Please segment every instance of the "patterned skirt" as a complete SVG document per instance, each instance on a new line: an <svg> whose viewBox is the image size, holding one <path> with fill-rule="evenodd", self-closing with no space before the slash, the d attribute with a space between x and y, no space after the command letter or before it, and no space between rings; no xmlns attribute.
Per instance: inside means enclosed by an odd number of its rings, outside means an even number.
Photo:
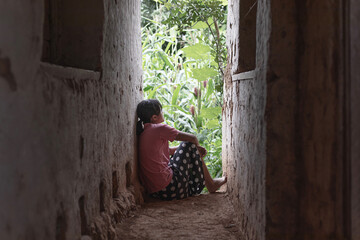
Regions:
<svg viewBox="0 0 360 240"><path fill-rule="evenodd" d="M161 190L157 192L151 194L151 196L165 200L182 199L193 195L200 194L204 187L205 187L205 183L201 158L195 144L188 142L181 142L181 143L170 160L169 165L173 171L173 176L171 181L168 186Z"/></svg>

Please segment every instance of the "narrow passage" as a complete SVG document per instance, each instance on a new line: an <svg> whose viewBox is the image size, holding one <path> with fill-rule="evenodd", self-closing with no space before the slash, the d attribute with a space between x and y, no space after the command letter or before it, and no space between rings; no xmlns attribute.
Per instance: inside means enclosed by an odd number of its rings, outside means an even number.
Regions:
<svg viewBox="0 0 360 240"><path fill-rule="evenodd" d="M155 201L146 203L129 218L126 219L116 227L117 235L123 239L215 239L241 239L238 227L238 222L226 193L216 193L212 194L205 194L181 200L165 201Z"/></svg>

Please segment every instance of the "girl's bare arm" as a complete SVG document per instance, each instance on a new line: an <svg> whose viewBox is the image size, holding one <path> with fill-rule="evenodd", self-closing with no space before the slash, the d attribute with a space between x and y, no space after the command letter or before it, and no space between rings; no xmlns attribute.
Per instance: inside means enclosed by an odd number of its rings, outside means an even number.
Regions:
<svg viewBox="0 0 360 240"><path fill-rule="evenodd" d="M169 147L169 151L170 155L174 155L175 151L176 151L177 147Z"/></svg>
<svg viewBox="0 0 360 240"><path fill-rule="evenodd" d="M206 149L200 145L196 136L195 135L184 132L179 132L179 133L175 139L175 140L180 141L185 141L189 142L194 143L199 151L201 156L204 157L207 153Z"/></svg>
<svg viewBox="0 0 360 240"><path fill-rule="evenodd" d="M179 132L175 139L175 140L180 141L185 141L193 143L197 146L199 146L199 144L198 140L196 136L192 134L184 132Z"/></svg>
<svg viewBox="0 0 360 240"><path fill-rule="evenodd" d="M186 141L191 142L197 145L198 146L199 144L196 136L195 135L184 132L179 132L175 139L175 140L180 141ZM173 155L175 152L177 148L178 147L169 147L169 151L170 155Z"/></svg>

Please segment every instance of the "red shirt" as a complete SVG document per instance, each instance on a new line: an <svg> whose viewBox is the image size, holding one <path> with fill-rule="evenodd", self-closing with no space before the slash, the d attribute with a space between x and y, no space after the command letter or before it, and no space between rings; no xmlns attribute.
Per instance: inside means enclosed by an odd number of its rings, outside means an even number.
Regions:
<svg viewBox="0 0 360 240"><path fill-rule="evenodd" d="M173 174L172 170L168 165L170 156L169 151L169 146L168 141L174 141L179 132L178 130L165 124L158 124L146 123L144 126L144 131L140 134L139 139L139 149L140 171L140 177L141 181L149 193L157 192L164 188L170 183Z"/></svg>

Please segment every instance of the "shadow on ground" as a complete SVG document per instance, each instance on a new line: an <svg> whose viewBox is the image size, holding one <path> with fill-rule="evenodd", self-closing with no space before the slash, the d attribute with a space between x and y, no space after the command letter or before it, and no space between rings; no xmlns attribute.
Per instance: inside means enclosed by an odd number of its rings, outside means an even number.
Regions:
<svg viewBox="0 0 360 240"><path fill-rule="evenodd" d="M229 200L225 193L215 193L213 194L205 194L181 200L165 201L153 201L146 203L137 211L131 217L126 219L116 227L117 235L122 239L214 239L241 239L237 220Z"/></svg>

